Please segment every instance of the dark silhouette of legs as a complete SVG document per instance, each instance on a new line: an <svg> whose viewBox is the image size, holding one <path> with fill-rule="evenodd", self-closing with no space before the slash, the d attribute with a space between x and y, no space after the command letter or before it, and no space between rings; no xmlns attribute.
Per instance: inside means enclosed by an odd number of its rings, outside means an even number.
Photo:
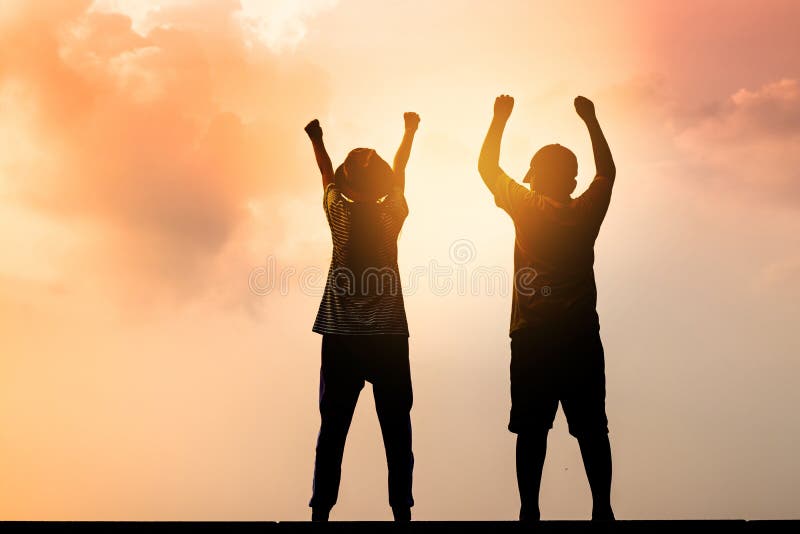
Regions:
<svg viewBox="0 0 800 534"><path fill-rule="evenodd" d="M358 395L358 391L350 397L350 402L343 402L334 407L329 407L330 413L323 415L316 448L316 456L314 474L313 494L310 505L314 511L325 511L326 516L337 500L341 476L341 466L346 438L355 408Z"/></svg>
<svg viewBox="0 0 800 534"><path fill-rule="evenodd" d="M411 496L412 476L414 460L411 446L412 436L410 415L408 409L396 406L396 401L383 392L379 393L376 387L375 400L385 448L388 468L388 478L389 502L396 516L404 512L410 514L410 507L414 504Z"/></svg>
<svg viewBox="0 0 800 534"><path fill-rule="evenodd" d="M584 434L578 440L581 453L592 494L593 501L592 520L613 520L614 516L610 500L612 472L612 462L610 444L607 433L603 432Z"/></svg>
<svg viewBox="0 0 800 534"><path fill-rule="evenodd" d="M540 431L532 431L520 432L517 437L516 448L516 456L517 478L521 504L519 517L520 521L536 521L540 520L539 495L542 472L546 454L548 429L544 429Z"/></svg>
<svg viewBox="0 0 800 534"><path fill-rule="evenodd" d="M610 499L612 475L612 461L608 431L608 422L605 411L605 395L604 352L598 331L576 336L572 341L568 356L573 372L562 403L571 434L578 440L583 461L593 498L592 520L614 520Z"/></svg>
<svg viewBox="0 0 800 534"><path fill-rule="evenodd" d="M412 495L412 479L414 460L412 449L412 436L410 412L413 402L413 397L410 373L407 338L399 337L395 339L387 339L369 356L375 364L368 378L372 382L376 408L384 443L388 468L388 482L389 502L396 521L410 521L410 509L414 503Z"/></svg>
<svg viewBox="0 0 800 534"><path fill-rule="evenodd" d="M322 508L316 507L318 508L312 508L312 522L326 522L329 520L330 508Z"/></svg>
<svg viewBox="0 0 800 534"><path fill-rule="evenodd" d="M547 437L558 409L557 366L559 359L558 346L548 337L548 333L532 329L521 329L511 335L511 357L510 368L512 404L508 430L517 434L516 451L517 478L521 504L519 517L520 521L536 521L540 520L539 495L541 480L547 445Z"/></svg>
<svg viewBox="0 0 800 534"><path fill-rule="evenodd" d="M341 476L341 466L345 443L360 391L363 387L364 381L352 355L346 348L346 344L336 336L324 336L323 340L321 373L320 378L320 404L321 424L317 442L314 473L313 494L310 503L312 510L312 520L326 521L330 510L337 500Z"/></svg>
<svg viewBox="0 0 800 534"><path fill-rule="evenodd" d="M401 335L348 336L326 334L323 338L320 386L320 403L321 425L317 443L313 490L311 504L313 521L327 521L330 510L336 504L341 476L341 466L346 439L360 392L366 379L372 383L375 403L383 437L388 467L389 501L396 521L410 521L410 509L414 503L412 495L412 475L414 460L411 445L411 425L410 412L413 400L408 351L408 337Z"/></svg>

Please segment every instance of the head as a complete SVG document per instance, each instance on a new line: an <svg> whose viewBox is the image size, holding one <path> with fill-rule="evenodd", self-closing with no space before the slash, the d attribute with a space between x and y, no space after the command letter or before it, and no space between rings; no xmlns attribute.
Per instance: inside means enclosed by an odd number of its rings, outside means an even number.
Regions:
<svg viewBox="0 0 800 534"><path fill-rule="evenodd" d="M573 152L560 144L551 144L543 147L536 152L531 161L530 168L523 181L530 184L531 189L557 200L566 200L574 190L577 184L575 179L578 169L577 158Z"/></svg>
<svg viewBox="0 0 800 534"><path fill-rule="evenodd" d="M378 155L374 149L364 148L356 148L349 153L343 164L336 169L334 178L337 186L344 195L357 202L373 202L388 194L394 177L391 167Z"/></svg>

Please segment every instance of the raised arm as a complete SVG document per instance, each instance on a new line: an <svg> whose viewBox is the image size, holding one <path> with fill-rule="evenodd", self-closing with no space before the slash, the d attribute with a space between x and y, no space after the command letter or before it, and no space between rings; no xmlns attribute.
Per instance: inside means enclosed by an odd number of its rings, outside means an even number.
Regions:
<svg viewBox="0 0 800 534"><path fill-rule="evenodd" d="M598 121L595 112L594 104L588 99L582 96L575 97L574 105L577 113L585 123L589 132L592 145L596 168L596 175L605 177L613 182L615 178L616 170L610 149Z"/></svg>
<svg viewBox="0 0 800 534"><path fill-rule="evenodd" d="M494 187L499 177L505 174L499 166L499 160L501 141L505 126L510 115L513 109L514 101L513 97L506 95L501 95L496 98L494 106L494 115L480 152L478 167L479 172L484 182L490 190L494 190Z"/></svg>
<svg viewBox="0 0 800 534"><path fill-rule="evenodd" d="M404 191L405 179L405 170L409 157L414 137L419 125L420 119L417 113L407 111L404 115L405 128L403 137L394 159L393 164L393 170L395 177L395 182L394 187L402 192Z"/></svg>
<svg viewBox="0 0 800 534"><path fill-rule="evenodd" d="M334 181L334 172L331 160L323 143L323 135L321 127L318 120L314 119L304 128L310 139L314 150L315 158L322 176L322 180L323 188L325 188Z"/></svg>

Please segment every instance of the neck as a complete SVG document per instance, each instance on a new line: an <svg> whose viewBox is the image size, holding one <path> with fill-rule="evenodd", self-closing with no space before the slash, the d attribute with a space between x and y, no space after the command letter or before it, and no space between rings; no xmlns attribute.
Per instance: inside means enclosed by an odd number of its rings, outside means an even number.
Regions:
<svg viewBox="0 0 800 534"><path fill-rule="evenodd" d="M568 203L572 200L570 194L564 195L558 195L548 192L544 192L539 190L535 190L532 186L531 190L536 192L554 201L561 203Z"/></svg>

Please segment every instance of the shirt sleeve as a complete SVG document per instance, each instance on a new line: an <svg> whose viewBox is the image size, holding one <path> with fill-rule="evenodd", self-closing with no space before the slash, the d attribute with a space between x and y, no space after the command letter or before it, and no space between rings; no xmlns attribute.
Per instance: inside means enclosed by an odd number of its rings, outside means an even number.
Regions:
<svg viewBox="0 0 800 534"><path fill-rule="evenodd" d="M323 199L323 207L327 218L330 224L331 216L334 216L343 209L344 200L341 195L335 183L330 183L325 189Z"/></svg>
<svg viewBox="0 0 800 534"><path fill-rule="evenodd" d="M511 178L501 170L499 169L490 189L494 196L496 205L508 213L513 219L518 212L521 206L530 204L533 200L533 192L523 186Z"/></svg>
<svg viewBox="0 0 800 534"><path fill-rule="evenodd" d="M388 220L390 225L395 231L399 233L409 212L408 205L404 194L400 189L395 190L393 189L381 203L382 212Z"/></svg>
<svg viewBox="0 0 800 534"><path fill-rule="evenodd" d="M613 185L613 181L603 176L597 175L594 179L587 190L577 198L577 204L582 211L587 221L598 231L607 211L610 202Z"/></svg>

